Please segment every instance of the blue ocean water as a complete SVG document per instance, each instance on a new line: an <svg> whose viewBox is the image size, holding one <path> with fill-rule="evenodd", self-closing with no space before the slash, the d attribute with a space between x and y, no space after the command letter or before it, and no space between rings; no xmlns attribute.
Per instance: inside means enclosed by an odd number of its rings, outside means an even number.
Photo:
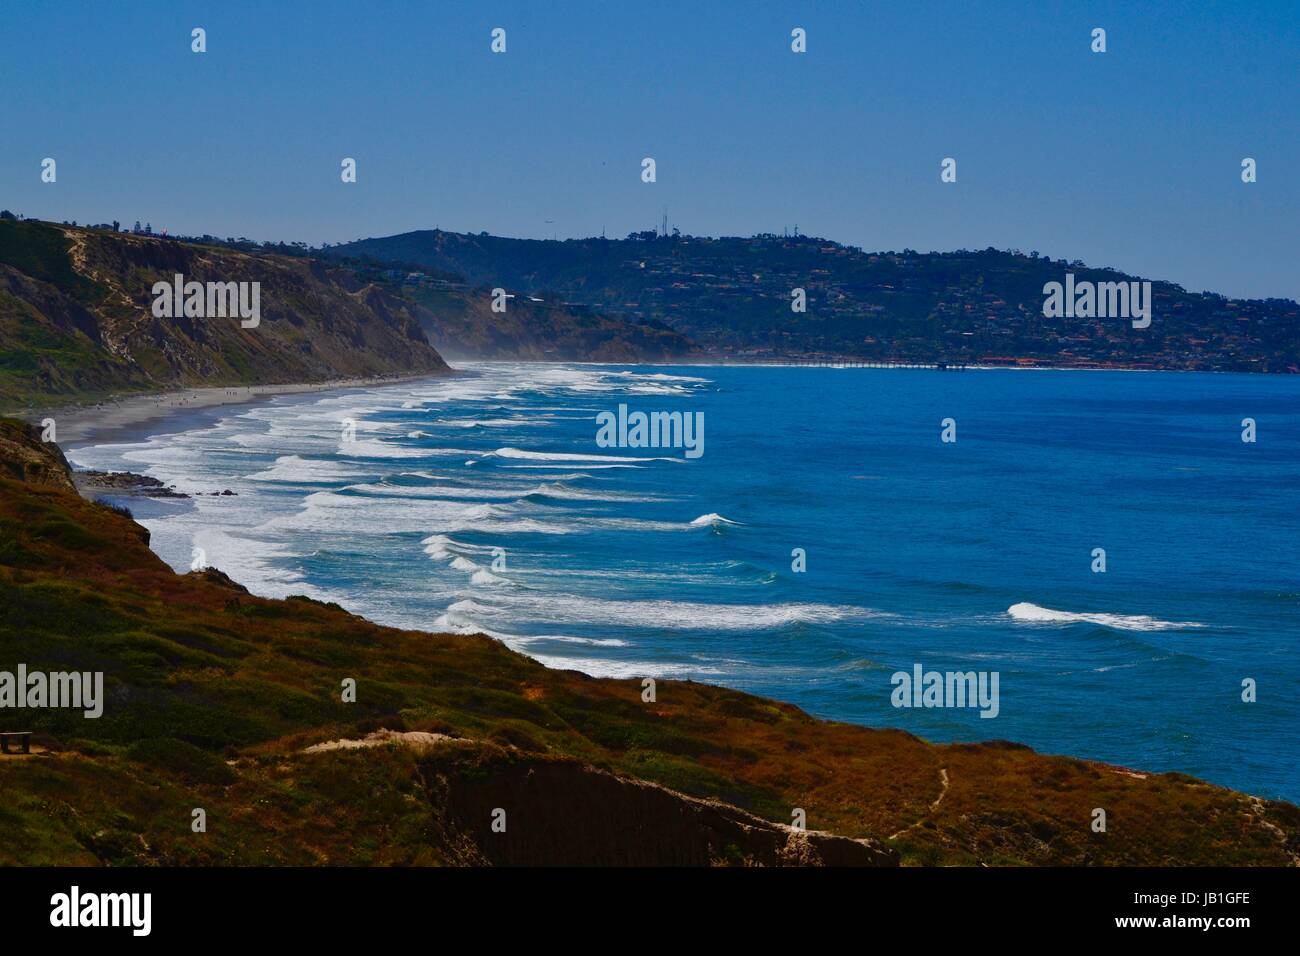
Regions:
<svg viewBox="0 0 1300 956"><path fill-rule="evenodd" d="M1300 434L1300 377L1176 373L476 364L457 377L301 396L219 411L178 431L72 450L80 466L145 472L194 491L234 490L236 496L128 503L152 532L154 549L180 571L202 556L257 593L325 598L382 623L432 630L483 631L546 663L599 675L686 678L723 684L790 701L822 717L902 728L934 741L1002 739L1147 770L1179 770L1263 796L1300 799L1300 661L1297 657ZM893 707L891 674L923 669L999 673L998 716L981 719L978 709ZM703 413L703 455L688 459L681 448L608 448L597 445L597 414L627 410ZM1258 441L1242 442L1242 419L1257 421ZM955 420L956 442L940 441L942 419ZM1242 702L1243 679L1257 682L1258 701ZM1105 548L1106 572L1093 573L1093 549ZM794 548L806 552L806 571L792 570Z"/></svg>

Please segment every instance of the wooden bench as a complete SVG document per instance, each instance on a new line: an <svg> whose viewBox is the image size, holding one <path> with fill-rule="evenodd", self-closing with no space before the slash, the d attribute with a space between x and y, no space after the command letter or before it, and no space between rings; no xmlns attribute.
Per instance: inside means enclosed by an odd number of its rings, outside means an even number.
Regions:
<svg viewBox="0 0 1300 956"><path fill-rule="evenodd" d="M30 747L32 732L0 731L0 754L11 754L10 743L12 738L18 738L18 742L20 746L20 752L24 754L30 754Z"/></svg>

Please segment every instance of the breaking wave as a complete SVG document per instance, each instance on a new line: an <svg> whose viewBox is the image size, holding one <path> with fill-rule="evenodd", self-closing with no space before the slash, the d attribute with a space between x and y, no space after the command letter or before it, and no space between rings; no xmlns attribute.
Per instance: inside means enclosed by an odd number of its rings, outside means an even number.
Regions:
<svg viewBox="0 0 1300 956"><path fill-rule="evenodd" d="M1195 622L1178 622L1166 621L1143 615L1127 615L1108 613L1080 613L1050 609L1026 601L1011 606L1006 612L1012 619L1026 623L1059 624L1086 623L1122 630L1144 632L1198 628L1206 626Z"/></svg>

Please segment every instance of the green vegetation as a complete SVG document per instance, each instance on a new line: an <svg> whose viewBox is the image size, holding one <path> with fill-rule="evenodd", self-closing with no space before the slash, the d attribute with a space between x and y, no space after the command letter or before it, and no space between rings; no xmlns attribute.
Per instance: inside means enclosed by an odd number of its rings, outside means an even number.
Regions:
<svg viewBox="0 0 1300 956"><path fill-rule="evenodd" d="M73 243L60 229L39 221L0 219L0 262L43 282L49 283L84 304L90 305L103 300L105 290L75 270L70 252Z"/></svg>
<svg viewBox="0 0 1300 956"><path fill-rule="evenodd" d="M651 323L692 338L705 355L756 359L797 358L960 364L1017 364L1287 372L1300 372L1300 305L1291 300L1233 300L1208 292L1195 294L1169 282L1153 281L1154 315L1151 328L1136 331L1123 319L1045 318L1043 285L1073 272L1080 281L1113 282L1137 279L1119 271L1039 255L992 249L921 253L911 250L872 253L828 240L804 236L706 237L636 233L625 239L526 240L432 230L364 240L320 251L322 255L419 264L420 268L460 274L469 285L497 285L636 323ZM792 312L792 289L806 290L807 312Z"/></svg>
<svg viewBox="0 0 1300 956"><path fill-rule="evenodd" d="M124 393L198 386L321 382L339 378L446 373L447 366L423 336L419 311L408 299L377 287L365 295L356 295L356 273L295 256L252 254L152 237L24 220L0 219L0 408L31 409ZM224 318L157 319L151 314L153 283L179 273L194 281L244 281L261 283L262 321L255 332Z"/></svg>
<svg viewBox="0 0 1300 956"><path fill-rule="evenodd" d="M0 759L0 864L424 864L483 861L475 833L489 809L535 781L555 795L535 811L573 820L567 800L597 821L583 859L608 859L618 833L680 825L653 815L653 804L584 771L587 765L733 804L770 821L789 822L791 807L803 807L811 828L892 842L910 864L1294 864L1300 811L1289 804L1260 801L1177 774L1144 775L1004 744L934 746L911 735L816 720L793 706L692 682L659 681L656 704L643 703L638 680L602 680L546 668L484 636L428 634L379 627L332 605L301 598L278 601L254 597L216 570L178 576L149 550L143 529L119 512L82 499L56 481L62 462L18 423L0 421L0 456L45 455L50 481L0 480L0 669L104 671L107 701L97 721L68 710L26 710L21 717L43 754ZM390 745L307 754L304 748L325 741L361 738L380 729L447 735L457 739L439 748ZM1095 835L1088 826L1092 807L1107 807L1110 832ZM190 827L192 807L205 808L210 832L196 835ZM340 700L343 679L357 681L357 703Z"/></svg>

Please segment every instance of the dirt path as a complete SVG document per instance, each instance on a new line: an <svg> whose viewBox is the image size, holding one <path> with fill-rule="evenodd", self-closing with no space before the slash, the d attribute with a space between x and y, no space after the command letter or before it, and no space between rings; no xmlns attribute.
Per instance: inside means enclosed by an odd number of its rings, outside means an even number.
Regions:
<svg viewBox="0 0 1300 956"><path fill-rule="evenodd" d="M912 824L888 837L889 840L893 840L905 834L923 823L940 805L949 789L949 776L946 768L940 768L941 791L930 806L928 812Z"/></svg>

